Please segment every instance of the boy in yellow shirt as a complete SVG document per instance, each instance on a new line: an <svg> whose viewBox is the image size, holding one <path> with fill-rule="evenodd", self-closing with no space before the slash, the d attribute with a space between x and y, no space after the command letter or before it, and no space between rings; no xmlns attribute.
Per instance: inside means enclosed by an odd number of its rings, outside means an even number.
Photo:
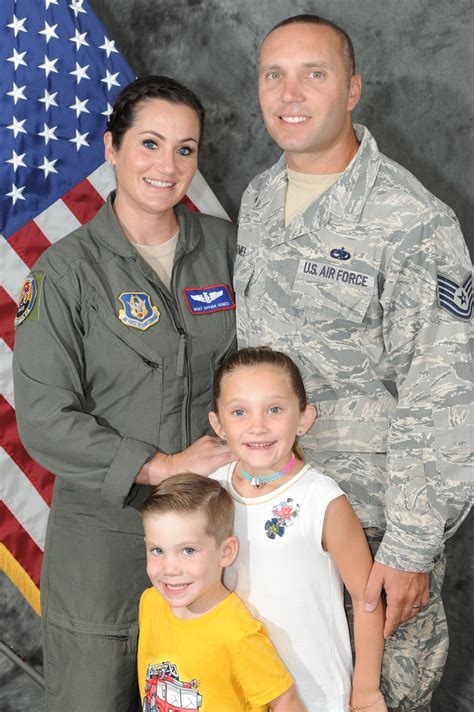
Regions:
<svg viewBox="0 0 474 712"><path fill-rule="evenodd" d="M264 626L252 617L238 597L226 589L222 582L223 569L233 563L238 553L238 541L233 535L233 504L231 496L218 482L199 475L184 474L168 478L158 485L142 509L147 555L147 572L153 586L141 595L139 619L138 675L144 712L166 712L170 710L198 710L202 712L265 712L305 712L305 708L297 693L292 680L268 637Z"/></svg>

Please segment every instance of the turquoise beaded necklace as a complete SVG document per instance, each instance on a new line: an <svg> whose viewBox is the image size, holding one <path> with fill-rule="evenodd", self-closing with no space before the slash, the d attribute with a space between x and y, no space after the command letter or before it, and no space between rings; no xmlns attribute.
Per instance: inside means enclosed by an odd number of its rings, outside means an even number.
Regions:
<svg viewBox="0 0 474 712"><path fill-rule="evenodd" d="M273 482L281 478L285 475L291 470L295 463L295 457L293 453L290 460L286 466L281 470L277 472L266 475L256 476L250 474L245 470L243 468L241 473L243 478L247 480L251 485L257 488L260 488L271 482Z"/></svg>

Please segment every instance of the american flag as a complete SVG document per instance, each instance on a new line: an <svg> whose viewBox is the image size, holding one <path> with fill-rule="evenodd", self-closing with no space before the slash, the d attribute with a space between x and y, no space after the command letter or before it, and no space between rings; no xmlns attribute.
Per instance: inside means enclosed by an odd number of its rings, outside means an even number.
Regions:
<svg viewBox="0 0 474 712"><path fill-rule="evenodd" d="M0 565L39 614L39 577L54 476L32 460L21 444L16 426L11 372L16 308L22 282L42 252L59 239L93 217L115 184L112 169L104 162L103 133L116 93L133 79L134 73L85 0L0 0L0 159L2 179L0 189L0 438L1 499L0 504ZM228 217L199 172L192 183L184 200L190 208L222 217Z"/></svg>

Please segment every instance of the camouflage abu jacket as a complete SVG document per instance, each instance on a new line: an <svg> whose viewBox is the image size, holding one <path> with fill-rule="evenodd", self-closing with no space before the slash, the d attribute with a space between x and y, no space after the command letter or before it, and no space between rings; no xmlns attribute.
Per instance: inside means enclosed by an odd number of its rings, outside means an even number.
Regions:
<svg viewBox="0 0 474 712"><path fill-rule="evenodd" d="M469 255L454 213L420 184L409 172L380 153L368 129L355 125L361 148L338 181L284 227L287 169L285 157L254 179L243 195L239 225L238 252L234 281L237 300L239 346L265 344L292 354L302 371L310 400L318 406L319 418L302 443L305 448L360 455L359 463L379 452L386 454L386 482L379 488L385 509L386 533L376 558L383 563L413 571L428 571L448 538L468 513L473 490L473 391L469 332L472 309L472 271ZM366 483L366 503L368 512L373 494L369 478ZM339 481L350 477L350 466Z"/></svg>

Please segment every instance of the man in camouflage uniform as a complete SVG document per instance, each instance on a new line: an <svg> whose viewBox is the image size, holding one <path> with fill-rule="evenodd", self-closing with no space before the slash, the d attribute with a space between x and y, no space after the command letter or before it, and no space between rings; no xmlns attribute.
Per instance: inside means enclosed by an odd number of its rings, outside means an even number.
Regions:
<svg viewBox="0 0 474 712"><path fill-rule="evenodd" d="M360 98L360 76L355 73L352 43L344 31L321 18L305 15L284 21L270 32L261 47L259 88L260 102L267 130L285 153L277 163L252 181L242 200L235 281L239 346L267 344L290 353L302 369L310 401L317 403L319 418L303 442L307 459L334 477L347 493L369 536L376 558L366 591L366 609L375 608L383 587L387 600L382 688L389 709L429 711L431 695L442 674L448 646L447 628L440 593L444 572L443 542L455 531L468 513L472 494L472 370L468 331L472 308L472 272L467 250L454 213L424 188L409 172L377 151L377 143L365 127L351 124L351 112Z"/></svg>

